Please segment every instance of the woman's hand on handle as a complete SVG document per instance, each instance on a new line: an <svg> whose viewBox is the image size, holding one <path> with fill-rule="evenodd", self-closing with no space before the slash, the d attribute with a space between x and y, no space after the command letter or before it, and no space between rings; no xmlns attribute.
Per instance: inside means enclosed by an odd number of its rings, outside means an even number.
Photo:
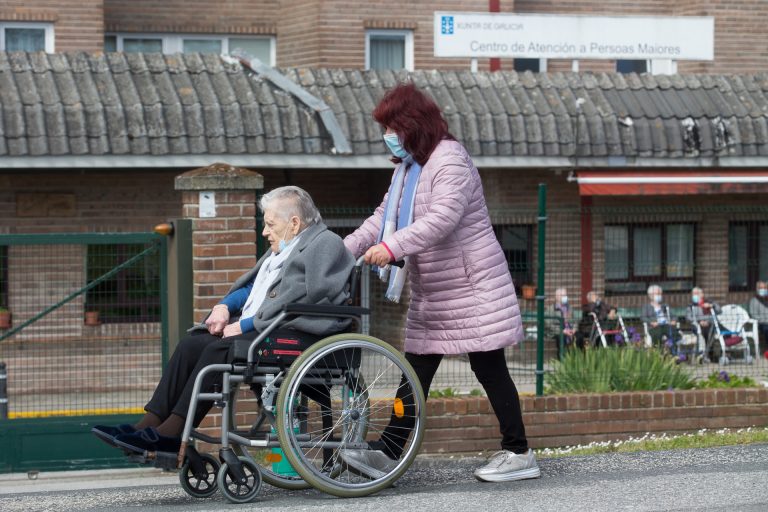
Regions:
<svg viewBox="0 0 768 512"><path fill-rule="evenodd" d="M382 267L386 266L392 262L392 256L390 252L384 244L380 243L369 248L364 255L365 262L371 265Z"/></svg>

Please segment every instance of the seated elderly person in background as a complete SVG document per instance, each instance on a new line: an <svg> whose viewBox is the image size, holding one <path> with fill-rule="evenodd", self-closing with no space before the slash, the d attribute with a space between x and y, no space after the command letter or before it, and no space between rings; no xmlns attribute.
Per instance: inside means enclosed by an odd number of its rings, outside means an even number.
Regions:
<svg viewBox="0 0 768 512"><path fill-rule="evenodd" d="M553 306L553 314L549 314L553 317L547 324L547 336L552 338L556 342L558 358L561 357L561 348L567 348L575 343L579 348L583 348L583 334L577 329L573 319L572 310L570 305L566 288L558 288L555 292L555 302ZM561 338L562 333L562 347L560 343Z"/></svg>
<svg viewBox="0 0 768 512"><path fill-rule="evenodd" d="M354 264L353 257L346 249L340 237L328 230L308 193L299 187L288 186L275 189L262 197L259 205L264 215L264 228L262 235L269 241L270 250L258 260L255 267L238 279L224 298L212 310L203 322L190 329L191 335L181 340L173 354L152 397L145 407L146 415L136 425L96 426L91 431L107 443L132 451L178 451L196 376L208 365L227 363L233 339L255 339L280 313L284 305L292 303L341 305L348 299L347 281ZM348 326L349 320L318 317L296 317L280 325L281 329L291 329L321 336L341 331ZM194 425L198 426L212 406L212 402L202 402L195 412ZM204 378L201 392L211 391L220 374L211 373Z"/></svg>
<svg viewBox="0 0 768 512"><path fill-rule="evenodd" d="M764 281L758 281L756 284L756 294L751 299L748 306L750 317L758 322L759 334L761 341L761 350L768 350L768 283Z"/></svg>
<svg viewBox="0 0 768 512"><path fill-rule="evenodd" d="M643 308L641 319L648 327L648 334L650 335L654 345L662 345L668 341L674 342L676 329L673 322L668 305L663 302L663 291L661 287L657 285L650 285L647 290L649 301Z"/></svg>
<svg viewBox="0 0 768 512"><path fill-rule="evenodd" d="M593 326L594 320L591 313L595 314L600 325L603 330L610 330L615 328L617 316L617 309L603 301L599 293L593 290L587 293L587 303L582 308L582 319L580 325L580 329L585 336L590 336Z"/></svg>
<svg viewBox="0 0 768 512"><path fill-rule="evenodd" d="M698 324L701 330L702 335L705 341L709 341L713 326L711 316L713 312L717 314L721 313L721 307L716 303L705 300L704 292L702 288L698 287L693 287L691 294L691 302L686 309L686 321L692 325ZM715 360L719 358L719 354L709 353L710 360ZM713 343L718 347L716 349L719 353L719 345ZM714 346L709 350L715 350Z"/></svg>

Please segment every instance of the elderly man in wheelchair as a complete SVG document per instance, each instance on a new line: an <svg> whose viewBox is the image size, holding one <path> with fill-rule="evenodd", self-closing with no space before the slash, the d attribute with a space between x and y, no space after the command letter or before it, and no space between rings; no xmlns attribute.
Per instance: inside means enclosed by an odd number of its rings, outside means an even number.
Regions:
<svg viewBox="0 0 768 512"><path fill-rule="evenodd" d="M396 350L377 339L349 333L351 324L368 310L350 305L360 270L338 236L326 228L309 194L297 187L280 187L263 196L259 205L264 214L264 232L271 248L249 272L239 278L202 323L193 327L175 350L145 410L146 414L136 425L94 426L92 433L137 461L168 469L181 467L181 485L192 497L208 497L218 489L232 502L250 502L258 493L262 480L285 489L298 489L312 486L339 496L368 495L392 484L407 468L418 450L423 430L423 396L413 370ZM410 433L411 446L393 472L364 479L344 465L339 453L348 448L367 449L365 440L374 415L391 411L392 416L412 415L418 420ZM238 385L247 384L255 394L260 408L249 430L236 430L236 404ZM221 441L195 430L213 406L222 407ZM195 450L194 439L221 445L218 459Z"/></svg>

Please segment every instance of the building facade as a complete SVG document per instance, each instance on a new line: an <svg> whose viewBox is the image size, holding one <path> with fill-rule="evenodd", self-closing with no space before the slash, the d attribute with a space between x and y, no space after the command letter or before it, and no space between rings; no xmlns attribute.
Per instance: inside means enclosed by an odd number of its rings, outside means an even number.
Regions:
<svg viewBox="0 0 768 512"><path fill-rule="evenodd" d="M760 30L768 16L764 1L687 1L529 2L525 1L347 2L339 0L198 2L180 1L85 2L78 5L53 1L5 2L0 10L0 73L0 99L3 105L0 144L0 233L146 231L159 221L181 216L181 203L172 186L174 175L221 160L260 172L267 188L293 183L310 190L340 234L353 228L376 205L388 186L391 169L370 111L387 88L410 79L430 93L444 109L453 134L469 148L483 176L490 209L517 285L534 283L537 258L535 203L538 183L547 183L551 207L569 210L548 229L547 297L565 286L578 303L591 288L607 294L621 307L640 308L648 284L663 283L674 306L683 306L694 283L721 301L745 303L756 280L768 272L765 218L748 208L761 206L761 175L766 163L766 34ZM679 62L673 76L616 73L617 61L580 61L574 74L572 61L525 62L480 59L478 73L470 73L470 59L441 59L433 56L433 13L438 10L541 14L713 16L715 21L715 60ZM236 68L216 55L240 48L281 70L285 78L329 106L350 147L342 156L316 111L267 75ZM651 181L654 185L590 190L588 179ZM705 194L694 186L669 190L656 185L679 174L704 182ZM740 187L717 187L702 169L745 180ZM0 285L7 280L10 264L0 265ZM49 57L18 52L47 50ZM539 75L514 69L547 70Z"/></svg>
<svg viewBox="0 0 768 512"><path fill-rule="evenodd" d="M713 61L680 61L676 69L681 73L754 73L764 70L768 37L762 29L768 16L762 0L723 1L719 0L688 0L676 2L657 0L623 1L578 0L570 2L510 0L354 2L343 0L317 0L295 1L264 0L219 2L138 0L130 2L110 0L89 0L76 4L54 0L17 1L11 0L0 6L0 50L51 51L161 51L167 53L190 51L227 53L239 47L272 66L343 68L469 69L469 59L433 57L433 15L435 11L638 16L712 16L715 21L715 56ZM510 69L540 71L570 71L575 67L571 60L543 60L481 59L479 69ZM648 63L585 60L578 63L578 71L648 70Z"/></svg>

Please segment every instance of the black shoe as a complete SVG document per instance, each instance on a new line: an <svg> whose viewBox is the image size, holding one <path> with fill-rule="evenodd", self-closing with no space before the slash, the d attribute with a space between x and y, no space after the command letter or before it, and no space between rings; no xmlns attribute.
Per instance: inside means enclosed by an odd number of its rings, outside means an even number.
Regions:
<svg viewBox="0 0 768 512"><path fill-rule="evenodd" d="M131 424L122 424L117 426L97 425L90 430L98 438L111 446L117 446L115 443L115 437L122 434L130 434L136 432L136 430Z"/></svg>
<svg viewBox="0 0 768 512"><path fill-rule="evenodd" d="M160 435L154 427L148 427L129 434L122 434L115 437L115 442L117 446L135 453L154 452L178 452L181 445L181 438Z"/></svg>

